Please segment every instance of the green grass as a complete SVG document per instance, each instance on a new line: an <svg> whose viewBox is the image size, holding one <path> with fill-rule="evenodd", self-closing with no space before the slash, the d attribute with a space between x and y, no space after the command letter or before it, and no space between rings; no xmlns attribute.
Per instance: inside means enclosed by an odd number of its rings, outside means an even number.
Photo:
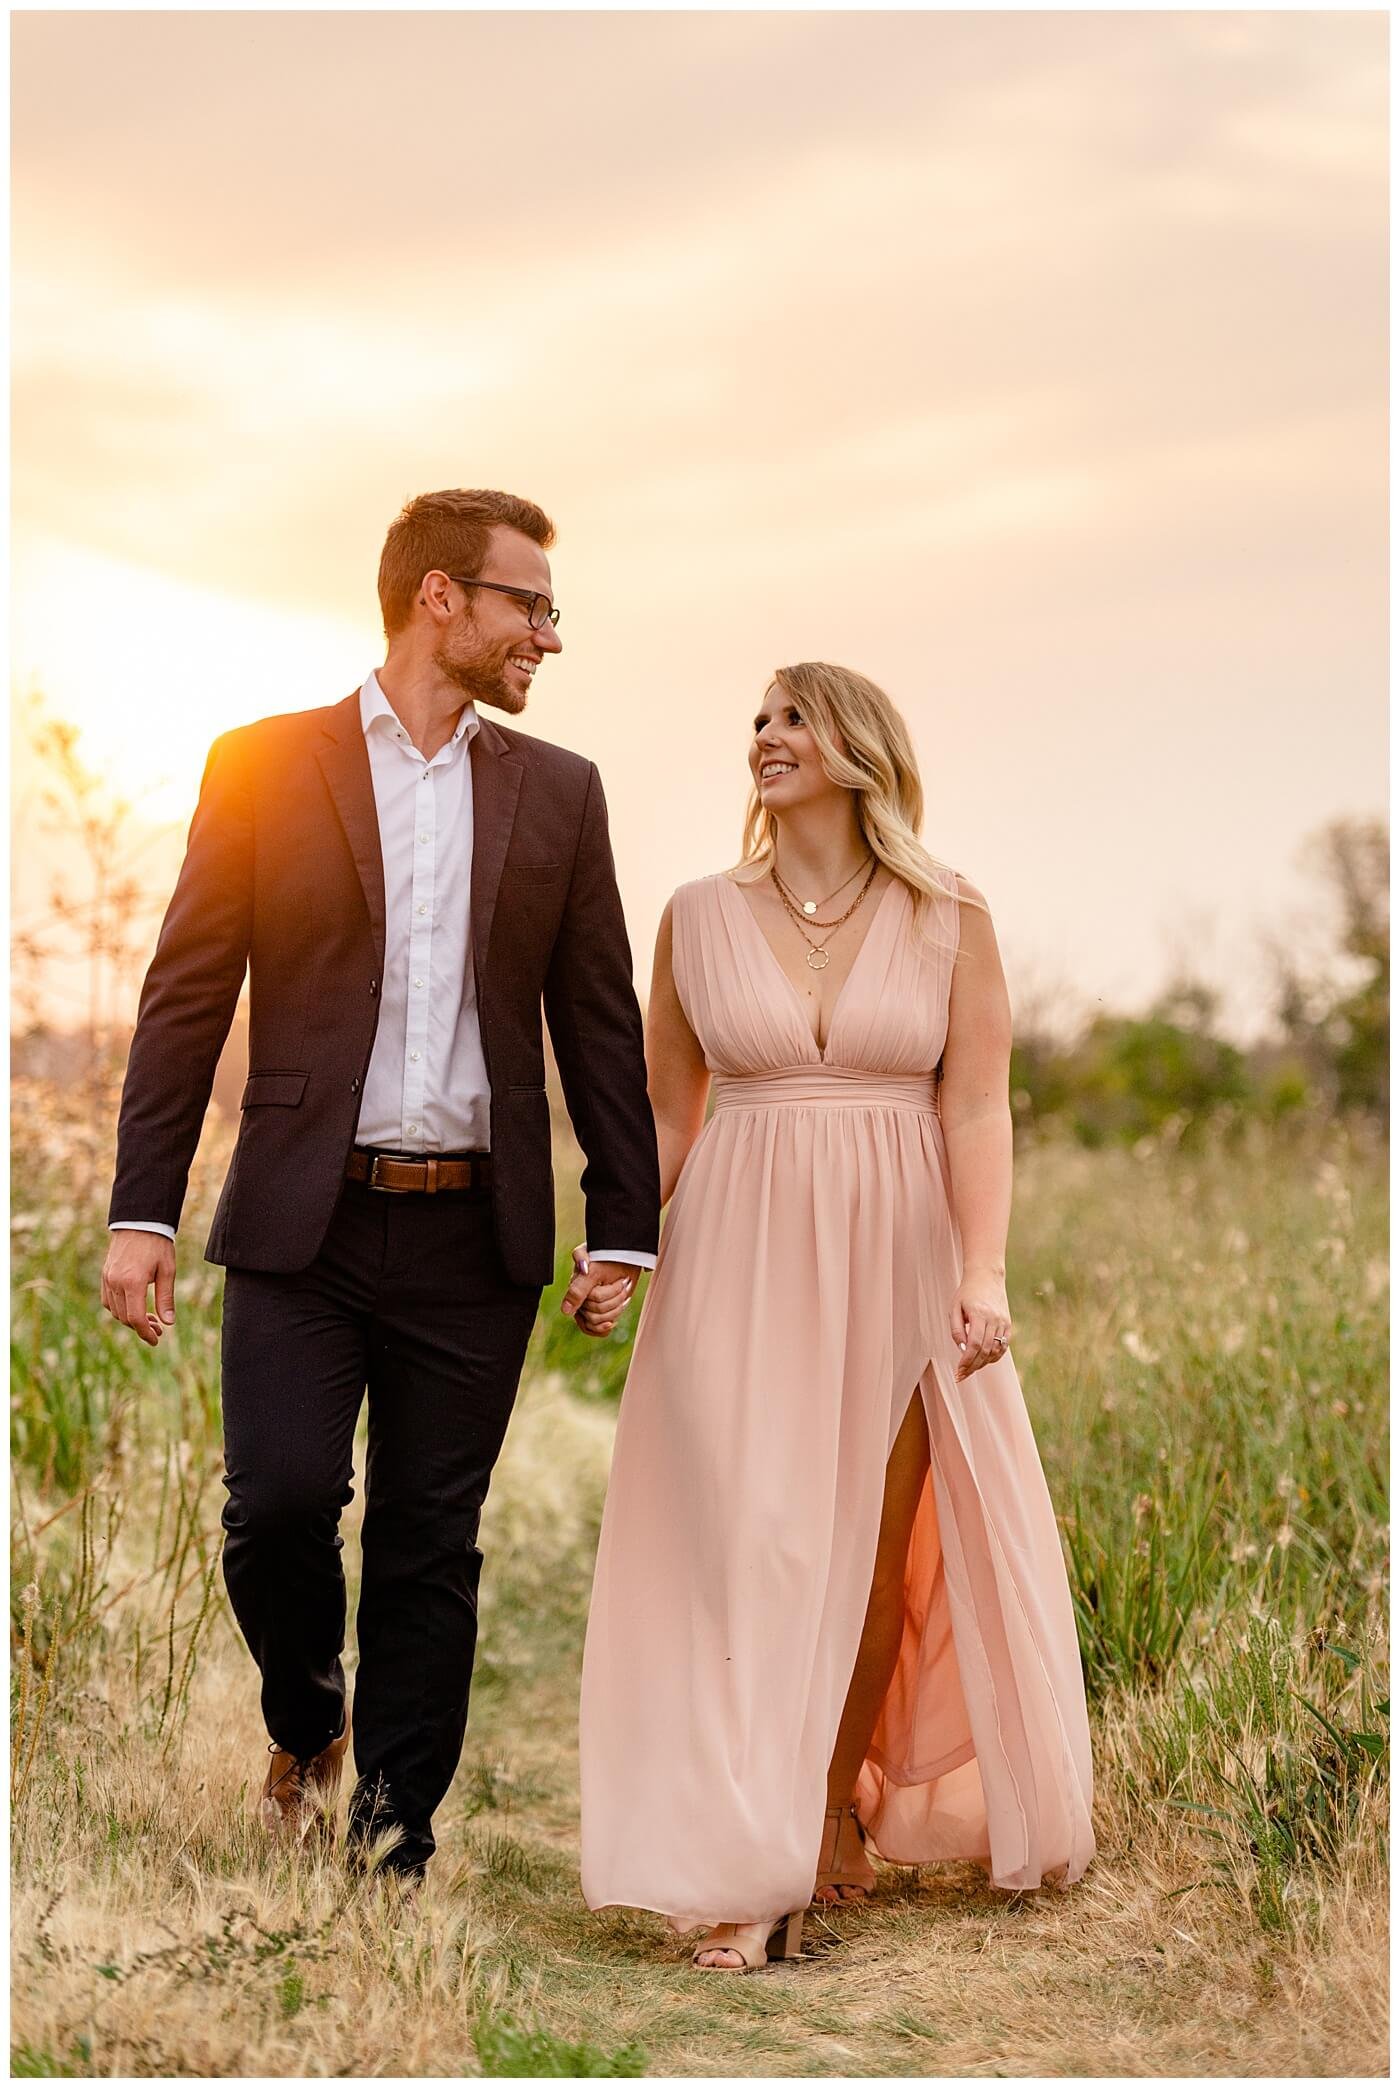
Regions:
<svg viewBox="0 0 1400 2088"><path fill-rule="evenodd" d="M25 2042L12 2049L10 2066L12 2078L43 2077L91 2077L92 2051L87 2039L74 2039L66 2061L45 2050L36 2050Z"/></svg>
<svg viewBox="0 0 1400 2088"><path fill-rule="evenodd" d="M639 2046L628 2044L608 2053L586 2043L572 2043L559 2039L542 2028L520 2025L508 2014L482 2017L475 2030L475 2045L483 2074L492 2077L542 2076L575 2077L639 2077L645 2072L645 2055Z"/></svg>

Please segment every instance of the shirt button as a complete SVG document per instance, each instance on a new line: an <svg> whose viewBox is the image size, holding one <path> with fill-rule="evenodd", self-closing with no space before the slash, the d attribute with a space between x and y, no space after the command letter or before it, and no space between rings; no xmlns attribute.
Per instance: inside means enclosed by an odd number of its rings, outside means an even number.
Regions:
<svg viewBox="0 0 1400 2088"><path fill-rule="evenodd" d="M350 1089L352 1093L358 1093L361 1083L359 1077L357 1076L352 1078L350 1085Z"/></svg>
<svg viewBox="0 0 1400 2088"><path fill-rule="evenodd" d="M421 916L426 914L428 910L426 903L420 903L416 909L417 914Z"/></svg>
<svg viewBox="0 0 1400 2088"><path fill-rule="evenodd" d="M427 832L420 832L417 837L419 844L426 844L430 838Z"/></svg>
<svg viewBox="0 0 1400 2088"><path fill-rule="evenodd" d="M379 991L379 983L376 979L372 979L369 986L369 990L371 997L377 996Z"/></svg>
<svg viewBox="0 0 1400 2088"><path fill-rule="evenodd" d="M419 1127L416 1122L410 1122L407 1126L408 1133L417 1135Z"/></svg>
<svg viewBox="0 0 1400 2088"><path fill-rule="evenodd" d="M421 989L424 983L422 977L415 977L413 980L413 986L416 988Z"/></svg>
<svg viewBox="0 0 1400 2088"><path fill-rule="evenodd" d="M421 1056L421 1051L414 1050L409 1053L411 1061L416 1062L420 1060Z"/></svg>

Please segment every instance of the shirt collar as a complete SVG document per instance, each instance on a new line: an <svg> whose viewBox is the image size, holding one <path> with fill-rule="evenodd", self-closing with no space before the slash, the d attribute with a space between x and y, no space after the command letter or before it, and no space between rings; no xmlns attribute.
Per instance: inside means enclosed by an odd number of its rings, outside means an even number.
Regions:
<svg viewBox="0 0 1400 2088"><path fill-rule="evenodd" d="M373 728L385 733L405 734L405 728L387 699L376 673L372 671L362 686L360 693L360 715L362 730L367 738ZM465 736L473 738L480 728L481 719L469 701L464 707L448 745L455 745Z"/></svg>

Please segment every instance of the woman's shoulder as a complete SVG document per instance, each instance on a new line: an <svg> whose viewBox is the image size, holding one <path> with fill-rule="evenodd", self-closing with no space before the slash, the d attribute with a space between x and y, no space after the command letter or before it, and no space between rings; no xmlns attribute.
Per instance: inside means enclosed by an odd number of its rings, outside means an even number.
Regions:
<svg viewBox="0 0 1400 2088"><path fill-rule="evenodd" d="M667 904L670 910L705 903L717 896L718 888L734 881L730 870L721 870L686 881L676 888Z"/></svg>
<svg viewBox="0 0 1400 2088"><path fill-rule="evenodd" d="M986 910L987 902L984 894L965 873L938 857L927 857L926 867L931 870L934 882L945 898Z"/></svg>
<svg viewBox="0 0 1400 2088"><path fill-rule="evenodd" d="M675 888L663 907L659 927L661 937L669 939L679 930L684 933L695 933L709 910L720 904L714 888L726 881L727 873L718 872L686 881Z"/></svg>

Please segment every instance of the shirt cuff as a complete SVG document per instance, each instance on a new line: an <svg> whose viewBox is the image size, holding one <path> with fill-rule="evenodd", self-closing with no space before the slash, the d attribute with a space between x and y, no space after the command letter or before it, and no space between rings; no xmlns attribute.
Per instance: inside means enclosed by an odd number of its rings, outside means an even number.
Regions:
<svg viewBox="0 0 1400 2088"><path fill-rule="evenodd" d="M657 1255L631 1250L599 1250L586 1248L590 1261L602 1261L634 1265L645 1270L655 1270Z"/></svg>
<svg viewBox="0 0 1400 2088"><path fill-rule="evenodd" d="M134 1229L161 1234L173 1242L176 1238L176 1231L166 1224L156 1221L110 1221L108 1230Z"/></svg>

